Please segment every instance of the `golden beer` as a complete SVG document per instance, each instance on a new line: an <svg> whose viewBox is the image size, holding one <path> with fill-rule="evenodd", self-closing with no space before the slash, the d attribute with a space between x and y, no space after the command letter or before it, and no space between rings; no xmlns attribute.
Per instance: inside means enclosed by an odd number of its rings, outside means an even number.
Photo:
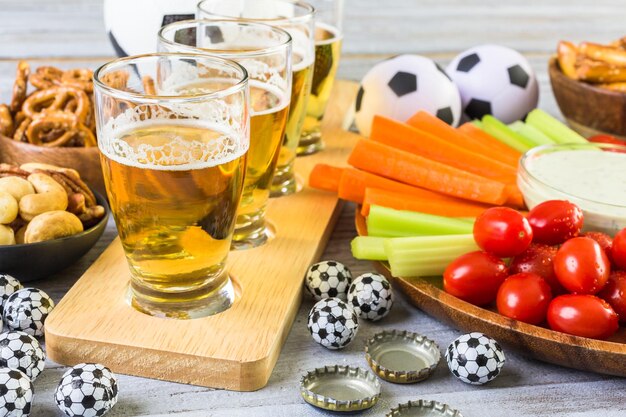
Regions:
<svg viewBox="0 0 626 417"><path fill-rule="evenodd" d="M316 23L315 34L315 60L311 92L308 102L303 129L298 148L298 155L307 155L321 150L323 146L321 135L321 124L330 96L339 63L342 39L339 30L329 25L321 23Z"/></svg>

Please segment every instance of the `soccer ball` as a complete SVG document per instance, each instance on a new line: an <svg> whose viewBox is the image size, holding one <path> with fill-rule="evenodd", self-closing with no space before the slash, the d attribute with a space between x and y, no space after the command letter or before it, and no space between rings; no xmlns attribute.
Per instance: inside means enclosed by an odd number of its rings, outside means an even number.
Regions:
<svg viewBox="0 0 626 417"><path fill-rule="evenodd" d="M311 310L308 317L308 328L314 340L326 348L334 350L343 348L351 342L356 334L358 329L358 319L356 313L344 302L337 298L327 298L316 303Z"/></svg>
<svg viewBox="0 0 626 417"><path fill-rule="evenodd" d="M6 274L0 274L0 316L3 312L3 308L4 304L9 297L11 295L15 292L23 288L23 287L19 281L10 275Z"/></svg>
<svg viewBox="0 0 626 417"><path fill-rule="evenodd" d="M48 315L54 307L54 302L44 291L34 288L26 288L16 292L9 297L5 304L4 311L4 320L8 328L12 330L20 330L28 334L35 336L43 336L44 332L44 323Z"/></svg>
<svg viewBox="0 0 626 417"><path fill-rule="evenodd" d="M101 416L110 410L117 402L118 389L116 376L104 365L83 363L75 366L64 374L55 392L55 400L60 410L70 417L92 417Z"/></svg>
<svg viewBox="0 0 626 417"><path fill-rule="evenodd" d="M6 368L0 368L0 416L13 417L28 417L31 411L33 396L33 386L31 380L23 373L18 370Z"/></svg>
<svg viewBox="0 0 626 417"><path fill-rule="evenodd" d="M352 283L348 291L348 303L354 310L359 317L369 320L374 321L380 320L388 314L393 304L393 294L390 283L383 275L376 273L366 273L357 277Z"/></svg>
<svg viewBox="0 0 626 417"><path fill-rule="evenodd" d="M40 344L34 337L23 332L15 331L11 331L0 334L0 366L19 370L29 377L33 382L43 370L45 365L45 354Z"/></svg>
<svg viewBox="0 0 626 417"><path fill-rule="evenodd" d="M402 122L406 121L418 111L423 110L433 114L450 125L455 126L459 123L461 112L461 102L458 90L443 69L430 59L419 55L401 55L382 62L370 69L363 79L356 98L355 115L355 123L357 128L362 135L369 137L374 116L379 114Z"/></svg>
<svg viewBox="0 0 626 417"><path fill-rule="evenodd" d="M450 344L447 349L445 355L448 366L453 375L462 381L469 384L476 385L482 385L495 379L499 374L505 362L505 356L501 347L494 339L490 338L479 332L473 332L471 333L462 335Z"/></svg>
<svg viewBox="0 0 626 417"><path fill-rule="evenodd" d="M311 265L307 272L305 280L305 287L315 300L320 300L331 297L336 297L342 300L346 300L347 291L350 285L352 278L351 272L346 266L339 262L330 260L332 261L324 261Z"/></svg>
<svg viewBox="0 0 626 417"><path fill-rule="evenodd" d="M118 56L138 55L157 51L157 32L164 25L181 20L194 19L198 0L157 1L151 0L104 0L104 15L105 27L110 41Z"/></svg>
<svg viewBox="0 0 626 417"><path fill-rule="evenodd" d="M462 101L463 115L466 120L478 119L487 114L491 114L504 123L510 123L522 119L537 106L539 95L538 82L528 60L515 50L506 47L495 45L482 45L467 50L456 56L446 69L446 71L458 87Z"/></svg>

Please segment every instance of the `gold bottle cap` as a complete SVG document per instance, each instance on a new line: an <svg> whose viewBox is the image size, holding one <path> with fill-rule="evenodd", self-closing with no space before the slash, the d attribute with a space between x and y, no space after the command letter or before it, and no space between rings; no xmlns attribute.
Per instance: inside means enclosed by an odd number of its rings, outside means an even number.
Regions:
<svg viewBox="0 0 626 417"><path fill-rule="evenodd" d="M384 331L375 335L367 341L365 349L366 359L374 373L384 380L395 383L413 383L421 381L429 377L435 369L441 358L441 354L435 342L419 334L406 331L394 330L390 331Z"/></svg>
<svg viewBox="0 0 626 417"><path fill-rule="evenodd" d="M463 417L461 413L457 410L450 408L447 404L443 404L435 401L423 400L418 400L398 405L396 408L392 408L386 415L386 417Z"/></svg>
<svg viewBox="0 0 626 417"><path fill-rule="evenodd" d="M380 381L370 372L361 368L337 365L314 369L302 377L300 391L303 398L306 402L316 407L337 412L353 412L368 409L375 405L380 397L381 387Z"/></svg>

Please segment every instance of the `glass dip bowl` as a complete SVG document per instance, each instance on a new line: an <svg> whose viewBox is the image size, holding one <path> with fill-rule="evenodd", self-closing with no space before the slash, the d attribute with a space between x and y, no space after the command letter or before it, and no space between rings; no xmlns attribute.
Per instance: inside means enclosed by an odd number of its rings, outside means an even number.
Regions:
<svg viewBox="0 0 626 417"><path fill-rule="evenodd" d="M583 231L600 231L612 235L626 226L626 145L618 145L590 143L586 144L569 144L547 145L534 148L525 153L520 161L517 178L519 188L529 209L546 200L567 200L579 206L584 211L584 224Z"/></svg>

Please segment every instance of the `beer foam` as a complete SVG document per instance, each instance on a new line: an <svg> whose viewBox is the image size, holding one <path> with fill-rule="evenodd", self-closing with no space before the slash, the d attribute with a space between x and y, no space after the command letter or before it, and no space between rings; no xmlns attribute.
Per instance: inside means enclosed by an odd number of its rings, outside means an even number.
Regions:
<svg viewBox="0 0 626 417"><path fill-rule="evenodd" d="M294 48L292 53L293 59L293 66L292 71L295 72L302 70L314 64L314 56L312 53L308 53L302 48Z"/></svg>
<svg viewBox="0 0 626 417"><path fill-rule="evenodd" d="M331 38L317 41L316 39L315 44L318 45L326 45L331 44L342 39L342 36L338 28L318 21L315 25L317 29L321 29L333 35Z"/></svg>
<svg viewBox="0 0 626 417"><path fill-rule="evenodd" d="M258 80L249 80L249 84L251 88L255 87L261 90L269 91L272 94L278 99L278 104L267 109L260 111L255 111L251 108L251 116L269 114L278 112L290 104L290 97L284 91L279 88L273 86L273 85L257 81Z"/></svg>

